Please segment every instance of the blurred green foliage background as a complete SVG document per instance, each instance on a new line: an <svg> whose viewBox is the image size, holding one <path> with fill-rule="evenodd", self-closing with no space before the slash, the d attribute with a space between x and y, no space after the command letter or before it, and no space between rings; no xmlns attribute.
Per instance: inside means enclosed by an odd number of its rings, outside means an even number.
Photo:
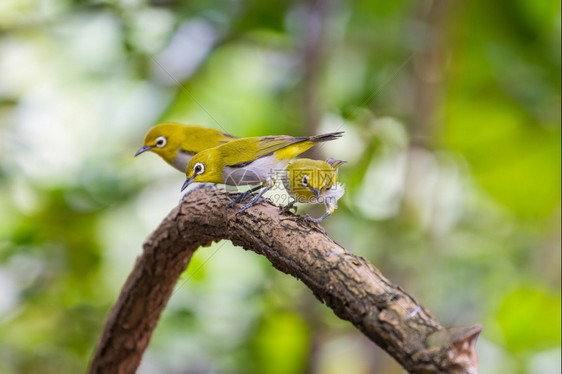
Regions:
<svg viewBox="0 0 562 374"><path fill-rule="evenodd" d="M482 373L560 373L560 2L551 0L475 1L444 0L358 1L249 1L109 0L105 1L39 0L3 0L0 11L0 373L75 373L84 372L107 315L147 236L179 201L183 176L152 154L133 159L147 129L159 122L174 121L220 128L238 136L277 134L301 135L343 129L346 137L318 148L314 156L348 160L339 173L347 191L337 212L323 223L329 234L350 251L368 258L389 278L413 294L446 326L467 326L482 322L484 329L478 345ZM138 373L206 373L325 374L402 373L398 364L346 322L340 321L299 282L274 270L265 259L224 242L199 250L166 307ZM303 208L313 214L323 213L320 208Z"/></svg>

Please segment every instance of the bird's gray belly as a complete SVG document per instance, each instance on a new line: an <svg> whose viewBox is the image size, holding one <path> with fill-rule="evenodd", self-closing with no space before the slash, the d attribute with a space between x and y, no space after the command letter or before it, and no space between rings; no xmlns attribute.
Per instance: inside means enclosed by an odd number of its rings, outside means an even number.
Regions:
<svg viewBox="0 0 562 374"><path fill-rule="evenodd" d="M257 184L265 182L269 180L274 180L278 178L279 173L282 173L288 162L285 160L278 160L275 155L271 155L257 159L249 164L242 167L233 167L226 165L223 170L223 179L227 185L240 185Z"/></svg>
<svg viewBox="0 0 562 374"><path fill-rule="evenodd" d="M268 178L263 176L263 174L261 171L250 168L233 168L226 166L223 172L223 179L226 185L239 185L258 184L263 182Z"/></svg>

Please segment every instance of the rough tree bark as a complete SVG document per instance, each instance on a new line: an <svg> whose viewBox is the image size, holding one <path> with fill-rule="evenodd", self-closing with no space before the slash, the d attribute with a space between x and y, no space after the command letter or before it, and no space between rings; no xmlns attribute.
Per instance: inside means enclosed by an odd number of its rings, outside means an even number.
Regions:
<svg viewBox="0 0 562 374"><path fill-rule="evenodd" d="M187 194L179 205L164 220L145 242L143 254L139 257L108 317L105 327L90 365L89 373L134 373L140 362L161 313L167 302L180 275L186 268L197 247L210 245L213 241L230 240L236 245L265 256L275 268L299 279L309 287L317 298L328 306L341 318L349 321L392 356L410 373L477 373L476 341L482 326L446 329L421 305L411 296L385 278L380 271L365 259L354 255L333 241L315 224L294 216L279 215L279 208L269 203L262 203L237 216L238 207L225 207L232 197L231 192L205 187Z"/></svg>

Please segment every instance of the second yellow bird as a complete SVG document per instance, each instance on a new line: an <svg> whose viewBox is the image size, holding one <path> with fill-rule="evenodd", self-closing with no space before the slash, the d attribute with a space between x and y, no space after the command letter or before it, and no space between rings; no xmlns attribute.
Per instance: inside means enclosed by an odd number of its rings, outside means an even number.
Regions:
<svg viewBox="0 0 562 374"><path fill-rule="evenodd" d="M251 202L242 208L243 211L257 202L262 195L274 185L277 173L283 170L292 159L319 143L336 139L342 136L343 132L336 132L307 137L293 137L284 135L247 138L236 139L222 145L199 152L191 159L185 171L187 179L183 185L182 190L193 182L223 184L234 186L262 184L263 188L261 192L253 198Z"/></svg>

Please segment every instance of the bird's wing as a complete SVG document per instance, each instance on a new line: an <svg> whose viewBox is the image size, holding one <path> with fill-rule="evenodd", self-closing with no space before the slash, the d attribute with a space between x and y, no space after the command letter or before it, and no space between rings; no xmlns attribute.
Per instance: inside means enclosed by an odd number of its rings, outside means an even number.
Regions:
<svg viewBox="0 0 562 374"><path fill-rule="evenodd" d="M258 143L258 149L256 153L256 158L260 158L271 154L277 151L287 147L294 144L303 142L309 139L306 137L276 136L267 136L265 137L261 137Z"/></svg>
<svg viewBox="0 0 562 374"><path fill-rule="evenodd" d="M258 159L269 155L277 151L287 147L293 144L299 143L307 140L307 137L294 137L283 135L278 136L269 136L243 139L231 141L222 147L228 147L228 152L223 153L225 164L234 167L238 166L240 167L245 166Z"/></svg>

